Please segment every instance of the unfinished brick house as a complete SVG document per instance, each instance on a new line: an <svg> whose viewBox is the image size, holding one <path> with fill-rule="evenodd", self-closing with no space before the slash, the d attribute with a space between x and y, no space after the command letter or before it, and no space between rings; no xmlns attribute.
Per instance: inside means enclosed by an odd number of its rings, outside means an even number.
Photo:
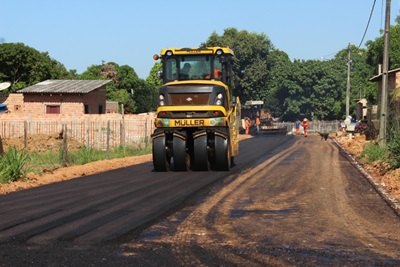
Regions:
<svg viewBox="0 0 400 267"><path fill-rule="evenodd" d="M23 95L23 102L17 104L22 106L18 107L18 110L24 113L33 115L54 114L71 115L94 114L104 114L106 110L106 84L110 82L110 80L46 80L18 91L18 93ZM7 101L10 108L12 111L14 109L12 101Z"/></svg>
<svg viewBox="0 0 400 267"><path fill-rule="evenodd" d="M396 68L389 71L388 72L388 94L389 112L396 112L396 118L400 116L400 68ZM378 84L378 96L377 98L380 103L382 91L382 73L381 73L371 78L370 77L370 81L377 82ZM380 112L380 104L378 104L378 115Z"/></svg>

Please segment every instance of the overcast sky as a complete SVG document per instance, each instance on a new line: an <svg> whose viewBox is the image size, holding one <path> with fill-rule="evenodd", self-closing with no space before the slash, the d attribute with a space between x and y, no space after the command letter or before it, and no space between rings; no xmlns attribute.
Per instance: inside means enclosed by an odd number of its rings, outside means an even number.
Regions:
<svg viewBox="0 0 400 267"><path fill-rule="evenodd" d="M111 0L0 0L1 13L0 18L0 41L5 42L21 42L42 52L47 51L51 57L59 61L69 69L76 69L80 74L89 66L111 61L121 65L127 64L134 68L139 77L146 79L154 63L152 55L167 47L196 47L206 40L214 31L221 35L226 28L233 27L239 30L266 34L276 48L284 51L293 59L328 59L333 57L335 53L344 48L350 43L358 46L362 38L374 0L249 0L245 1L233 0L170 1L154 0ZM367 40L372 40L378 37L384 25L385 0L376 0L375 8L362 48ZM399 14L400 1L392 1L391 12L392 25Z"/></svg>

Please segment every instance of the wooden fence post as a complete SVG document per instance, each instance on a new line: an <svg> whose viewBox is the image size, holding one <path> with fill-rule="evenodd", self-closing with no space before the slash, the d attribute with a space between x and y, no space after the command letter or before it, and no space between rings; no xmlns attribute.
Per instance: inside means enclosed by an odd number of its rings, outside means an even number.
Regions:
<svg viewBox="0 0 400 267"><path fill-rule="evenodd" d="M1 135L0 138L0 156L4 154L4 150Z"/></svg>
<svg viewBox="0 0 400 267"><path fill-rule="evenodd" d="M120 122L120 145L124 147L125 147L125 122L123 118Z"/></svg>
<svg viewBox="0 0 400 267"><path fill-rule="evenodd" d="M62 162L63 166L65 166L67 165L68 157L68 149L67 132L67 125L65 124L64 123L62 127L63 131L63 137L62 154Z"/></svg>
<svg viewBox="0 0 400 267"><path fill-rule="evenodd" d="M146 118L145 123L145 131L144 136L145 140L144 138L145 144L145 148L147 148L148 144L147 128L148 123L147 125L147 122L148 118Z"/></svg>
<svg viewBox="0 0 400 267"><path fill-rule="evenodd" d="M27 129L28 125L27 121L24 121L24 148L26 151L28 144L28 138Z"/></svg>
<svg viewBox="0 0 400 267"><path fill-rule="evenodd" d="M109 156L110 148L110 135L111 131L110 126L110 120L108 120L107 123L107 130L106 145L107 156Z"/></svg>
<svg viewBox="0 0 400 267"><path fill-rule="evenodd" d="M86 146L89 150L90 146L90 123L89 118L87 118L86 125Z"/></svg>

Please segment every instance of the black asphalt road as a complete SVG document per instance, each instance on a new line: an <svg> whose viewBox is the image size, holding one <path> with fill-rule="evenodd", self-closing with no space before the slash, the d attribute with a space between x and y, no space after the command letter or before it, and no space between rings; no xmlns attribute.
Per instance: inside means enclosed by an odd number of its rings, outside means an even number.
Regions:
<svg viewBox="0 0 400 267"><path fill-rule="evenodd" d="M13 241L41 244L49 243L59 240L80 243L96 243L114 239L131 231L177 205L194 193L207 185L225 177L240 172L256 161L271 149L284 143L289 144L294 141L284 136L276 136L265 139L264 149L248 152L244 145L242 145L243 153L236 159L237 166L230 172L152 172L152 163L143 164L53 184L0 196L0 243L5 243Z"/></svg>
<svg viewBox="0 0 400 267"><path fill-rule="evenodd" d="M318 136L300 137L278 135L272 136L264 135L242 141L235 167L229 172L172 172L162 173L152 172L152 164L148 163L0 196L0 266L344 266L400 266L400 219L361 174L348 161L331 141L322 141Z"/></svg>

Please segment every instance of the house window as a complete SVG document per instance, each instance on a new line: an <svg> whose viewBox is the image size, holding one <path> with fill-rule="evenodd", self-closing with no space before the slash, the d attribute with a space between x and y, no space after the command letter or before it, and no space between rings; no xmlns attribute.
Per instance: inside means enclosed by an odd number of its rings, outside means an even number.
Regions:
<svg viewBox="0 0 400 267"><path fill-rule="evenodd" d="M85 104L84 107L84 114L89 114L89 105Z"/></svg>
<svg viewBox="0 0 400 267"><path fill-rule="evenodd" d="M60 114L60 105L46 105L46 114Z"/></svg>
<svg viewBox="0 0 400 267"><path fill-rule="evenodd" d="M103 106L101 105L99 105L99 113L98 111L99 114L103 114Z"/></svg>

